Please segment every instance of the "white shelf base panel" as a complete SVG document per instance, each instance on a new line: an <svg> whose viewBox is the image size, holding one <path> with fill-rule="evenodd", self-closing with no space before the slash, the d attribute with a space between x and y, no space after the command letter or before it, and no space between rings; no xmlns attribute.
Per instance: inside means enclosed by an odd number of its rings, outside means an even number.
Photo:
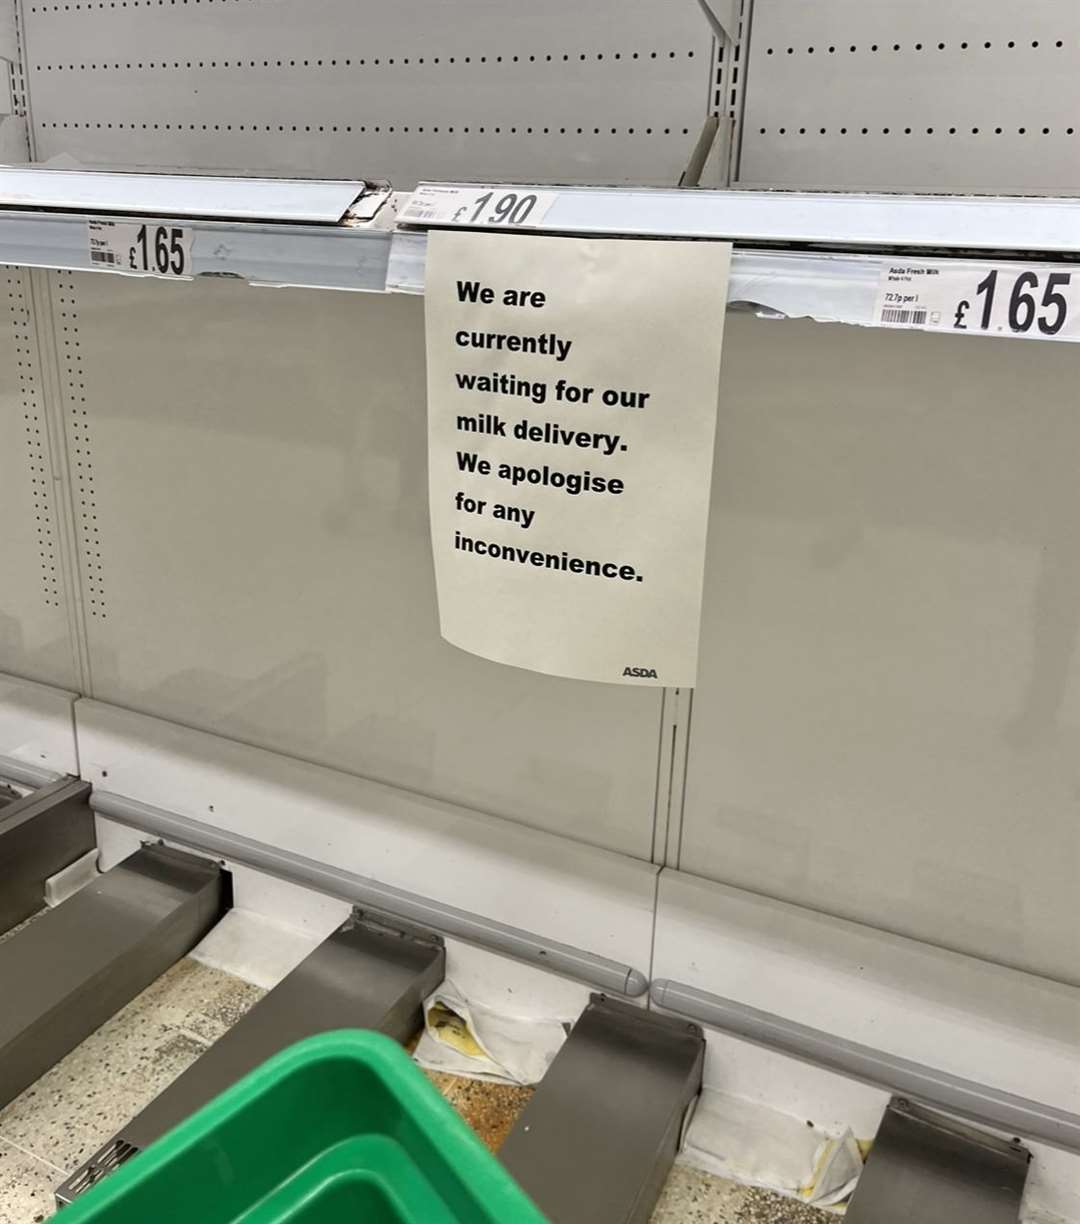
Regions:
<svg viewBox="0 0 1080 1224"><path fill-rule="evenodd" d="M43 781L48 774L57 777L67 774L76 775L79 769L73 717L74 694L30 681L0 674L0 776L4 776L4 760L40 772Z"/></svg>
<svg viewBox="0 0 1080 1224"><path fill-rule="evenodd" d="M824 1031L1072 1112L1080 1110L1080 1084L1076 1072L1076 1042L1080 1027L1080 990L667 869L660 877L653 977L679 981ZM736 1154L726 1171L741 1177L761 1176L745 1166L748 1140L733 1138L736 1128L762 1128L761 1142L748 1147L755 1159L764 1159L771 1114L753 1118L754 1108L777 1112L835 1136L849 1126L860 1139L874 1136L889 1094L716 1031L709 1031L705 1075L707 1112L691 1142L693 1149ZM1023 1218L1037 1221L1049 1213L1071 1221L1080 1218L1080 1157L1033 1143L1035 1156Z"/></svg>
<svg viewBox="0 0 1080 1224"><path fill-rule="evenodd" d="M656 866L411 793L85 699L76 705L83 774L97 789L176 814L470 913L647 971L651 957Z"/></svg>

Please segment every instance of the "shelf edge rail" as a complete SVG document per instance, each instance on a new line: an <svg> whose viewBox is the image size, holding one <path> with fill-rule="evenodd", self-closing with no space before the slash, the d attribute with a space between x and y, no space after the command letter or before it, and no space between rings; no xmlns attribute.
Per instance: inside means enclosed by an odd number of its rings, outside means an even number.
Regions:
<svg viewBox="0 0 1080 1224"><path fill-rule="evenodd" d="M653 1005L754 1044L900 1096L1029 1141L1033 1141L1080 1155L1080 1117L1076 1114L885 1052L672 980L658 978L651 983L650 1000Z"/></svg>
<svg viewBox="0 0 1080 1224"><path fill-rule="evenodd" d="M370 914L410 922L618 994L639 998L648 991L648 979L640 970L589 951L554 941L534 933L413 893L199 821L111 793L94 790L90 806L102 816L135 830L176 843L186 849L231 861L348 902Z"/></svg>

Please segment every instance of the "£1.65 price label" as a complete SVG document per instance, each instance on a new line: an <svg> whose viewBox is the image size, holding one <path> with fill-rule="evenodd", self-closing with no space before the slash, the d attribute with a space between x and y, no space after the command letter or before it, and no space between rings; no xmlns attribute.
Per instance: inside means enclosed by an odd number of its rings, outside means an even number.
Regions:
<svg viewBox="0 0 1080 1224"><path fill-rule="evenodd" d="M89 251L91 266L96 268L153 275L163 277L189 277L193 275L191 268L192 230L186 227L153 222L124 222L95 220L88 222Z"/></svg>
<svg viewBox="0 0 1080 1224"><path fill-rule="evenodd" d="M1055 340L1080 340L1080 266L1001 263L896 261L882 264L874 320L880 326L945 331L955 334L1003 336Z"/></svg>
<svg viewBox="0 0 1080 1224"><path fill-rule="evenodd" d="M558 197L558 193L521 187L441 184L420 184L399 217L400 221L407 224L440 225L462 227L521 229L539 227Z"/></svg>

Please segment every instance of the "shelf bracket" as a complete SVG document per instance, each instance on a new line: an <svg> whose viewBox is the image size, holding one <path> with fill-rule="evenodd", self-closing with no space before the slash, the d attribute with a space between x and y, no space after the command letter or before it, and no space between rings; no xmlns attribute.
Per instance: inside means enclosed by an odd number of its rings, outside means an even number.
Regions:
<svg viewBox="0 0 1080 1224"><path fill-rule="evenodd" d="M0 1013L0 1106L6 1105L182 957L211 929L227 904L227 877L218 864L178 851L156 846L144 847L0 945L0 991L6 1003Z"/></svg>
<svg viewBox="0 0 1080 1224"><path fill-rule="evenodd" d="M1031 1153L1016 1140L1008 1142L896 1097L887 1110L845 1218L849 1224L1007 1224L1016 1224L1019 1218Z"/></svg>
<svg viewBox="0 0 1080 1224"><path fill-rule="evenodd" d="M686 1116L701 1090L705 1045L702 1031L696 1024L659 1015L603 996L593 996L511 1133L499 1157L548 1218L563 1224L647 1224L678 1152Z"/></svg>
<svg viewBox="0 0 1080 1224"><path fill-rule="evenodd" d="M422 1002L444 980L445 956L442 939L429 933L393 927L358 914L343 924L176 1080L56 1190L57 1205L63 1207L273 1055L304 1038L344 1028L376 1029L405 1044L423 1027Z"/></svg>
<svg viewBox="0 0 1080 1224"><path fill-rule="evenodd" d="M699 0L700 6L715 35L721 39L734 43L738 39L740 20L740 0Z"/></svg>

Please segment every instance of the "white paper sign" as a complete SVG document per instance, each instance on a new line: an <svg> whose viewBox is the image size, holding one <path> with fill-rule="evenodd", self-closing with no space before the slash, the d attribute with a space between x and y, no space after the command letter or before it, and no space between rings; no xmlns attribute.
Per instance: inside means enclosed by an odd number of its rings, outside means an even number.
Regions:
<svg viewBox="0 0 1080 1224"><path fill-rule="evenodd" d="M695 684L721 352L731 251L727 243L567 238L440 231L431 235L427 260L426 297L431 528L443 638L463 649L499 662L559 676L627 684L682 687Z"/></svg>
<svg viewBox="0 0 1080 1224"><path fill-rule="evenodd" d="M151 221L127 222L92 220L87 223L90 261L93 267L173 278L191 276L192 232L190 228Z"/></svg>
<svg viewBox="0 0 1080 1224"><path fill-rule="evenodd" d="M523 187L484 185L420 184L399 216L399 222L407 224L450 225L465 227L534 228L539 226L558 197L558 193Z"/></svg>
<svg viewBox="0 0 1080 1224"><path fill-rule="evenodd" d="M882 266L874 317L878 325L943 331L963 335L995 335L1033 339L1077 340L1080 336L1080 267L1066 265L953 261L934 262L898 260Z"/></svg>

